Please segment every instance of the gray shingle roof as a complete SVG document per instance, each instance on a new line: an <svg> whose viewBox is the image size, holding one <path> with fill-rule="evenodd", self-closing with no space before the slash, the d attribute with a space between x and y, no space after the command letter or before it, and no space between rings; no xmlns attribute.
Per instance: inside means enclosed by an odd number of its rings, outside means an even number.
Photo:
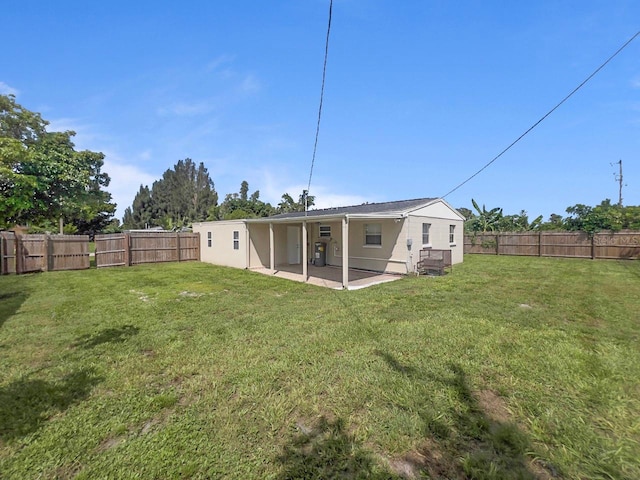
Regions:
<svg viewBox="0 0 640 480"><path fill-rule="evenodd" d="M306 214L307 217L312 217L333 215L358 214L366 214L366 215L403 213L425 205L437 199L438 198L422 198L418 199L396 201L379 203L367 203L359 205L313 210L309 210ZM268 218L273 219L280 219L304 217L306 212L293 212L275 215Z"/></svg>

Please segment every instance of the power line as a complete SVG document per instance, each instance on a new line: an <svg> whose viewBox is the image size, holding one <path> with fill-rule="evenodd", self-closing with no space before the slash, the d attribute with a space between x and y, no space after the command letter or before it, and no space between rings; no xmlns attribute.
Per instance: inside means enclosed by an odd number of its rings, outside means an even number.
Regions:
<svg viewBox="0 0 640 480"><path fill-rule="evenodd" d="M310 189L317 148L321 119L325 84L327 60L328 56L329 42L332 17L332 6L333 0L330 0L328 22L326 37L325 50L323 69L321 90L318 114L317 122L314 145L309 177L307 190L303 192L305 207L305 215L307 210L307 199Z"/></svg>
<svg viewBox="0 0 640 480"><path fill-rule="evenodd" d="M640 31L638 31L613 54L572 91L535 123L508 146L476 172L440 198L445 198L452 193L467 183L487 168L497 160L543 121L571 97L602 69L637 37L640 35Z"/></svg>

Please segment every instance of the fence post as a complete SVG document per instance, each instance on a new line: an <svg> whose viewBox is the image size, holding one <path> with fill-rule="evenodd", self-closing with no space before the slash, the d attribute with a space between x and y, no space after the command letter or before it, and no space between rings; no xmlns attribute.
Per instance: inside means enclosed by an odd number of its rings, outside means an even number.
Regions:
<svg viewBox="0 0 640 480"><path fill-rule="evenodd" d="M597 233L593 233L591 239L591 258L592 260L596 258L595 253L595 240Z"/></svg>
<svg viewBox="0 0 640 480"><path fill-rule="evenodd" d="M496 255L500 255L499 240L500 234L498 233L496 234L495 235L496 251Z"/></svg>
<svg viewBox="0 0 640 480"><path fill-rule="evenodd" d="M52 269L52 262L51 245L50 236L45 233L43 243L43 255L44 257L42 263L42 268L44 272L48 271Z"/></svg>
<svg viewBox="0 0 640 480"><path fill-rule="evenodd" d="M131 252L130 235L127 233L125 233L123 243L124 243L123 247L124 251L124 262L127 267L131 265Z"/></svg>
<svg viewBox="0 0 640 480"><path fill-rule="evenodd" d="M542 250L543 232L541 231L539 231L538 246L539 247L538 250L539 250L538 255L540 258L542 255Z"/></svg>
<svg viewBox="0 0 640 480"><path fill-rule="evenodd" d="M180 235L177 231L176 234L176 243L177 257L177 261L180 262L181 260L180 241Z"/></svg>
<svg viewBox="0 0 640 480"><path fill-rule="evenodd" d="M197 261L201 261L201 253L200 236L200 232L197 232L197 244L196 242L197 248Z"/></svg>
<svg viewBox="0 0 640 480"><path fill-rule="evenodd" d="M6 246L4 234L0 233L0 275L4 275L8 269L6 267L6 263L5 254Z"/></svg>
<svg viewBox="0 0 640 480"><path fill-rule="evenodd" d="M16 251L15 264L16 274L20 274L23 273L23 246L20 234L19 236L17 233L15 236L15 253Z"/></svg>

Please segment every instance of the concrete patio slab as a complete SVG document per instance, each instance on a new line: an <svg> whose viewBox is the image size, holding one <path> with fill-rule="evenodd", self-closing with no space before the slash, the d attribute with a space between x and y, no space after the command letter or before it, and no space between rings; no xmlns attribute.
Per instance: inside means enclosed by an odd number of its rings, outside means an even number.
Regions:
<svg viewBox="0 0 640 480"><path fill-rule="evenodd" d="M334 289L343 289L342 282L342 267L329 266L321 267L313 265L309 265L307 270L308 276L307 283L323 287ZM348 290L355 290L368 287L374 285L394 281L402 278L402 275L394 274L389 274L367 271L353 269L349 269L349 279ZM302 265L278 265L275 270L264 268L256 268L250 270L260 273L286 279L300 282L304 282L305 280L302 274Z"/></svg>

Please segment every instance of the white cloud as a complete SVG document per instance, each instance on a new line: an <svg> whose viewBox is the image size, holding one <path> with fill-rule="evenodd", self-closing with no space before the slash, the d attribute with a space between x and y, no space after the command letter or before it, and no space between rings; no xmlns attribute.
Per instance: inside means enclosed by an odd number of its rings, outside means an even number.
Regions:
<svg viewBox="0 0 640 480"><path fill-rule="evenodd" d="M226 54L222 54L207 64L206 70L210 72L218 70L220 66L231 63L235 60L235 56Z"/></svg>
<svg viewBox="0 0 640 480"><path fill-rule="evenodd" d="M261 85L258 79L254 75L248 74L242 81L239 86L240 90L244 93L258 93L261 89Z"/></svg>
<svg viewBox="0 0 640 480"><path fill-rule="evenodd" d="M332 186L311 184L310 194L315 197L315 205L311 208L318 209L357 205L367 202L372 202L377 200L373 198L368 198L347 192L336 191ZM272 173L268 171L263 170L261 180L265 188L260 190L262 200L270 203L276 207L280 201L283 194L287 193L297 200L303 190L307 189L307 184L302 184L288 183L280 176L276 176Z"/></svg>
<svg viewBox="0 0 640 480"><path fill-rule="evenodd" d="M163 116L171 115L184 116L192 116L210 113L214 109L210 102L206 101L194 102L192 103L180 102L164 107L159 107L157 110L158 115Z"/></svg>
<svg viewBox="0 0 640 480"><path fill-rule="evenodd" d="M152 157L152 152L150 149L146 149L148 150L145 150L139 154L139 158L144 161L150 160Z"/></svg>
<svg viewBox="0 0 640 480"><path fill-rule="evenodd" d="M138 167L137 165L125 163L120 159L118 155L110 152L103 152L105 155L105 162L102 170L110 176L111 181L106 190L112 194L113 200L117 205L116 217L122 219L125 209L131 205L136 194L139 190L141 184L150 186L157 178Z"/></svg>
<svg viewBox="0 0 640 480"><path fill-rule="evenodd" d="M368 201L373 201L372 199L368 199L362 196L344 193L333 193L320 186L317 193L313 190L311 194L316 196L317 200L313 208L319 209L336 207L358 205L362 204Z"/></svg>
<svg viewBox="0 0 640 480"><path fill-rule="evenodd" d="M100 139L100 135L94 132L91 125L81 123L78 119L70 118L60 118L58 119L50 120L46 130L49 132L56 132L73 131L77 134L71 138L77 150L91 150L96 151L95 143Z"/></svg>
<svg viewBox="0 0 640 480"><path fill-rule="evenodd" d="M7 95L13 95L18 96L19 92L18 90L10 86L3 82L0 82L0 94Z"/></svg>

